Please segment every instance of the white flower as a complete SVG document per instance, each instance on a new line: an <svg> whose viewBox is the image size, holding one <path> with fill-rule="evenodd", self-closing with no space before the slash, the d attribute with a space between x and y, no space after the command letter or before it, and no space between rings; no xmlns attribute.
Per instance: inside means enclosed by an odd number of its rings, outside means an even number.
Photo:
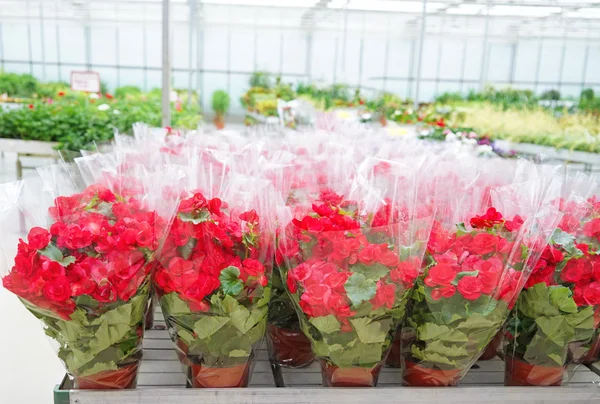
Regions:
<svg viewBox="0 0 600 404"><path fill-rule="evenodd" d="M100 96L96 93L91 93L89 96L90 99L98 99L99 97Z"/></svg>
<svg viewBox="0 0 600 404"><path fill-rule="evenodd" d="M113 109L113 114L118 115L120 115L121 114L119 110L115 109L114 111Z"/></svg>
<svg viewBox="0 0 600 404"><path fill-rule="evenodd" d="M106 111L110 109L110 106L107 104L102 104L97 107L97 109L100 111Z"/></svg>
<svg viewBox="0 0 600 404"><path fill-rule="evenodd" d="M394 115L401 115L401 112L399 110L395 110L393 114Z"/></svg>
<svg viewBox="0 0 600 404"><path fill-rule="evenodd" d="M178 100L178 95L176 91L172 90L170 93L170 102L174 102Z"/></svg>
<svg viewBox="0 0 600 404"><path fill-rule="evenodd" d="M493 148L489 145L479 145L477 148L477 153L481 155L489 155L493 153Z"/></svg>

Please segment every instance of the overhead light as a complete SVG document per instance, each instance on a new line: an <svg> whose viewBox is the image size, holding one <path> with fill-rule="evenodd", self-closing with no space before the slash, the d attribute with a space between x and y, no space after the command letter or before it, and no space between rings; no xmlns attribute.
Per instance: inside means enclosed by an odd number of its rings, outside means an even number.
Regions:
<svg viewBox="0 0 600 404"><path fill-rule="evenodd" d="M492 7L489 12L490 15L503 16L525 16L540 17L547 16L551 14L560 13L563 9L560 7L554 7L532 6L518 6L498 5Z"/></svg>
<svg viewBox="0 0 600 404"><path fill-rule="evenodd" d="M453 7L446 10L446 13L451 14L474 15L483 11L486 6L482 4L461 4L456 7Z"/></svg>
<svg viewBox="0 0 600 404"><path fill-rule="evenodd" d="M347 8L352 10L369 11L407 12L418 12L422 11L423 5L422 1L373 0L350 0L348 3ZM447 6L447 4L436 2L427 2L426 9L428 12L435 11ZM343 4L340 6L338 1L334 1L327 6L330 8L342 8Z"/></svg>
<svg viewBox="0 0 600 404"><path fill-rule="evenodd" d="M318 0L252 0L204 0L204 4L236 5L262 6L273 7L286 7L307 8L312 7L320 1Z"/></svg>

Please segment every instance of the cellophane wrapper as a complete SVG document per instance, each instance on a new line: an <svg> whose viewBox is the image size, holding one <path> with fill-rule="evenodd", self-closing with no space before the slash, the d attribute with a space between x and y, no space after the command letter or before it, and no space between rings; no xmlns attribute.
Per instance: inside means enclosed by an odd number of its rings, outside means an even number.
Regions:
<svg viewBox="0 0 600 404"><path fill-rule="evenodd" d="M562 385L569 378L565 371L569 361L585 363L595 362L598 356L598 327L600 319L600 200L594 194L596 187L593 179L581 175L568 179L563 197L555 202L563 216L519 297L505 330L506 341L504 352L506 366L505 385L552 386Z"/></svg>
<svg viewBox="0 0 600 404"><path fill-rule="evenodd" d="M155 275L155 287L169 331L190 386L199 388L244 387L248 385L254 363L267 326L267 314L271 293L270 278L274 253L274 219L277 197L271 182L233 172L224 163L214 159L214 155L201 154L199 159L190 162L188 180L177 213L163 249Z"/></svg>
<svg viewBox="0 0 600 404"><path fill-rule="evenodd" d="M548 193L558 194L560 182L554 181L552 186L531 181L495 187L478 180L474 182L445 178L442 190L451 192L441 197L423 265L423 273L418 279L410 300L407 317L400 337L404 384L412 386L454 386L462 378L496 335L508 316L519 292L540 255L560 217L560 213L550 205Z"/></svg>
<svg viewBox="0 0 600 404"><path fill-rule="evenodd" d="M27 309L41 321L69 375L73 377L76 389L119 389L135 387L142 351L144 316L151 284L151 271L177 200L154 195L161 190L158 175L125 179L117 173L111 174L111 181L101 181L81 189L76 188L84 181L72 178L75 170L69 171L63 166L54 165L38 169L39 177L23 181L16 198L0 198L1 211L10 213L2 218L3 226L9 235L27 233L18 241L15 258L11 258L14 247L10 236L2 240L10 271L2 278L3 286L18 296Z"/></svg>
<svg viewBox="0 0 600 404"><path fill-rule="evenodd" d="M382 365L399 324L404 317L406 304L415 280L418 276L433 217L433 209L419 200L419 175L424 165L424 158L400 162L369 158L359 165L351 188L345 194L324 186L309 204L295 206L293 220L284 229L278 248L279 269L298 314L301 328L311 342L313 353L321 362L324 385L341 387L350 386L375 386Z"/></svg>

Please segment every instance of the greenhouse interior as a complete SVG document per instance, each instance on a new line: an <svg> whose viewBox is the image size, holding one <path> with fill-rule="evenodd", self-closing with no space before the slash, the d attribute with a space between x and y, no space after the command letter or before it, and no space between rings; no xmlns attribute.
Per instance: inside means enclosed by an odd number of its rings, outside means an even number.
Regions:
<svg viewBox="0 0 600 404"><path fill-rule="evenodd" d="M446 401L450 403L600 403L600 283L600 0L0 0L0 323L0 402L29 404L168 403L415 403Z"/></svg>

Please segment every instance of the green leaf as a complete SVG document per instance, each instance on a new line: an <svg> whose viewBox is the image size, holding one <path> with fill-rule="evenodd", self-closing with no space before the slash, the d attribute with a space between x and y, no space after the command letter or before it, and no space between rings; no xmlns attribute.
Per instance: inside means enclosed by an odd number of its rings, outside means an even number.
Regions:
<svg viewBox="0 0 600 404"><path fill-rule="evenodd" d="M386 276L390 272L389 268L381 264L375 264L368 266L361 263L354 264L350 268L351 272L361 274L365 276L365 279L377 281L381 279L381 277Z"/></svg>
<svg viewBox="0 0 600 404"><path fill-rule="evenodd" d="M185 245L178 248L180 255L183 259L188 260L192 253L194 248L197 244L197 240L194 238L190 238L186 244Z"/></svg>
<svg viewBox="0 0 600 404"><path fill-rule="evenodd" d="M190 314L191 312L188 304L180 298L176 292L174 292L164 295L160 299L161 305L164 311L166 316L179 315Z"/></svg>
<svg viewBox="0 0 600 404"><path fill-rule="evenodd" d="M76 262L76 258L73 256L68 256L63 259L59 261L56 261L60 264L65 267L67 267L72 264Z"/></svg>
<svg viewBox="0 0 600 404"><path fill-rule="evenodd" d="M449 327L432 323L427 323L420 325L417 329L417 334L419 339L425 341L431 341L439 339L439 340L449 342L468 342L468 338L466 334L457 330L451 330Z"/></svg>
<svg viewBox="0 0 600 404"><path fill-rule="evenodd" d="M355 319L349 319L356 332L360 341L367 344L372 343L383 343L385 340L388 333L391 320L386 320L372 321L368 318L359 318ZM382 325L386 326L383 322L387 323L388 329L382 329Z"/></svg>
<svg viewBox="0 0 600 404"><path fill-rule="evenodd" d="M38 251L40 254L52 260L60 263L64 258L62 253L55 245L50 243L47 247L43 249Z"/></svg>
<svg viewBox="0 0 600 404"><path fill-rule="evenodd" d="M240 269L234 266L230 266L223 269L220 274L219 278L223 292L226 294L234 296L238 295L243 289L243 283L241 279L239 279L240 273Z"/></svg>
<svg viewBox="0 0 600 404"><path fill-rule="evenodd" d="M195 338L193 334L188 331L184 329L179 329L181 330L177 331L177 335L189 346L195 341Z"/></svg>
<svg viewBox="0 0 600 404"><path fill-rule="evenodd" d="M211 216L209 211L204 209L199 212L198 212L194 215L191 214L193 213L180 213L179 216L180 220L184 221L185 222L191 222L195 225L205 222L209 221Z"/></svg>
<svg viewBox="0 0 600 404"><path fill-rule="evenodd" d="M539 283L521 292L516 307L520 311L527 317L534 319L541 316L546 316L551 317L560 315L560 312L558 308L551 304L549 294L549 289L545 283Z"/></svg>
<svg viewBox="0 0 600 404"><path fill-rule="evenodd" d="M479 313L471 313L465 320L465 321L458 324L456 328L463 331L468 334L476 330L486 330L493 329L500 324L501 321L495 321L490 318L490 316L486 316Z"/></svg>
<svg viewBox="0 0 600 404"><path fill-rule="evenodd" d="M234 298L228 295L222 300L222 307L224 308L225 312L229 316L231 320L231 324L242 333L246 333L252 326L248 327L248 324L253 323L251 318L249 322L250 314L247 308L243 306Z"/></svg>
<svg viewBox="0 0 600 404"><path fill-rule="evenodd" d="M464 223L461 222L456 225L457 229L457 236L461 236L465 234L469 233L469 232L466 228Z"/></svg>
<svg viewBox="0 0 600 404"><path fill-rule="evenodd" d="M328 334L336 332L340 330L341 326L339 322L334 315L330 315L319 317L314 317L309 319L310 323L321 332L325 334Z"/></svg>
<svg viewBox="0 0 600 404"><path fill-rule="evenodd" d="M230 321L230 318L225 317L211 316L204 316L194 324L194 331L199 339L205 339L211 336L224 326Z"/></svg>
<svg viewBox="0 0 600 404"><path fill-rule="evenodd" d="M249 352L245 350L239 349L235 349L231 351L230 350L229 356L232 357L237 357L242 358L240 357L245 357L249 356Z"/></svg>
<svg viewBox="0 0 600 404"><path fill-rule="evenodd" d="M363 302L368 301L374 297L376 292L376 283L372 280L367 280L363 274L358 273L354 273L349 277L344 286L349 298L354 306L358 306Z"/></svg>
<svg viewBox="0 0 600 404"><path fill-rule="evenodd" d="M551 303L561 311L565 313L577 313L577 306L575 302L572 297L572 294L569 288L562 286L552 286L549 291L549 295Z"/></svg>
<svg viewBox="0 0 600 404"><path fill-rule="evenodd" d="M545 336L547 338L559 346L565 346L571 341L574 336L574 332L572 327L568 327L566 323L566 319L562 316L546 317L542 316L535 319L535 322L538 327Z"/></svg>

